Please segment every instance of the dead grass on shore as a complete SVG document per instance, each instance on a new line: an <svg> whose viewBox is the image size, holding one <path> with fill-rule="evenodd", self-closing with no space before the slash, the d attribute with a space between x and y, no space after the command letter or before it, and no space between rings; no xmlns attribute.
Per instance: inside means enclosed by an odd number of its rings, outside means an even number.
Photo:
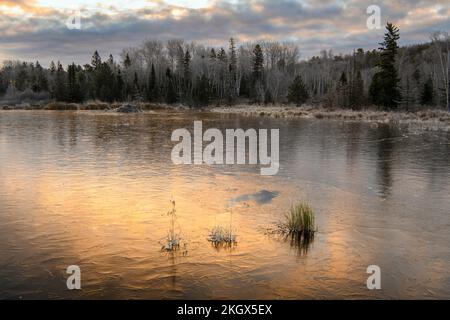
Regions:
<svg viewBox="0 0 450 320"><path fill-rule="evenodd" d="M195 110L204 111L222 114L239 114L244 116L261 117L267 117L289 119L299 118L320 119L348 121L369 122L376 125L381 124L394 124L407 125L415 129L422 130L450 132L450 112L438 109L430 109L406 112L408 111L389 112L378 109L375 107L368 107L361 110L332 109L314 106L305 105L300 107L289 105L255 105L242 104L233 106L217 106L200 109L190 108L182 104L174 105L170 105L162 103L155 103L133 102L132 104L144 111L180 111ZM5 105L0 107L0 109L11 110L47 110L92 111L111 111L127 103L107 103L99 101L90 101L81 104L71 103L53 102L42 104L23 104L11 106Z"/></svg>
<svg viewBox="0 0 450 320"><path fill-rule="evenodd" d="M28 103L19 104L11 105L0 105L0 110L31 110L72 111L108 111L113 110L128 103L126 102L118 102L110 103L98 101L90 101L83 103L69 103L53 101L54 102L32 104ZM129 104L136 105L139 109L146 111L156 110L160 110L177 109L179 106L171 106L166 104L154 103L133 102Z"/></svg>
<svg viewBox="0 0 450 320"><path fill-rule="evenodd" d="M358 110L330 109L308 106L296 107L284 105L274 106L241 105L236 106L211 108L209 111L224 114L241 114L247 116L282 118L291 119L297 118L322 119L348 121L368 122L378 124L404 124L413 126L415 128L426 130L436 131L440 130L450 132L450 113L444 110L434 109L407 112L405 111L391 112L369 108Z"/></svg>

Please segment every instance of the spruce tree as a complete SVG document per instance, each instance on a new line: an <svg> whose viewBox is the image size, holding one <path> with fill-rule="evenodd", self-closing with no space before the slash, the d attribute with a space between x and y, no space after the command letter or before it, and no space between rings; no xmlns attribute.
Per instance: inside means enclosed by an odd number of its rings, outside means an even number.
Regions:
<svg viewBox="0 0 450 320"><path fill-rule="evenodd" d="M235 101L237 94L237 57L235 43L233 38L231 38L230 41L230 48L229 57L230 55L229 74L230 72L229 78L230 82L228 92L229 90L229 103L233 103Z"/></svg>
<svg viewBox="0 0 450 320"><path fill-rule="evenodd" d="M167 84L166 95L166 101L168 104L172 104L177 102L177 95L174 83L173 76L172 72L170 68L167 68L166 73L166 80Z"/></svg>
<svg viewBox="0 0 450 320"><path fill-rule="evenodd" d="M82 97L81 89L77 78L77 69L74 63L72 63L72 64L68 66L67 86L67 90L66 101L71 102L82 102L83 98Z"/></svg>
<svg viewBox="0 0 450 320"><path fill-rule="evenodd" d="M264 61L264 57L263 52L261 47L258 43L253 50L254 57L253 55L253 75L254 91L253 96L256 103L264 102L265 97L265 93L263 83Z"/></svg>
<svg viewBox="0 0 450 320"><path fill-rule="evenodd" d="M214 48L212 48L210 52L210 54L209 58L214 61L217 57L216 53Z"/></svg>
<svg viewBox="0 0 450 320"><path fill-rule="evenodd" d="M101 63L101 64L96 72L96 81L98 88L97 96L103 101L111 102L114 101L115 95L114 89L115 87L115 79L114 74L111 68L107 62Z"/></svg>
<svg viewBox="0 0 450 320"><path fill-rule="evenodd" d="M344 86L348 84L347 77L345 72L342 72L341 76L339 80L339 82L340 86Z"/></svg>
<svg viewBox="0 0 450 320"><path fill-rule="evenodd" d="M386 26L386 32L384 37L384 41L380 44L380 59L378 65L379 70L374 76L370 90L372 100L375 104L383 106L387 109L396 109L401 99L401 95L399 85L400 79L399 79L395 65L395 61L398 50L399 30L396 26L388 22Z"/></svg>
<svg viewBox="0 0 450 320"><path fill-rule="evenodd" d="M5 93L8 87L7 82L5 80L4 74L0 69L0 95L6 94Z"/></svg>
<svg viewBox="0 0 450 320"><path fill-rule="evenodd" d="M372 81L371 84L369 88L369 94L371 102L376 105L382 105L383 101L382 103L381 93L383 89L383 86L381 77L381 73L377 73L372 77Z"/></svg>
<svg viewBox="0 0 450 320"><path fill-rule="evenodd" d="M217 59L221 61L222 62L226 62L227 60L227 55L224 49L222 48L221 48L218 55L217 54Z"/></svg>
<svg viewBox="0 0 450 320"><path fill-rule="evenodd" d="M15 82L16 89L19 91L23 91L27 88L28 82L28 76L27 67L27 63L23 62L21 66L19 71L17 74Z"/></svg>
<svg viewBox="0 0 450 320"><path fill-rule="evenodd" d="M157 91L156 74L154 64L152 63L150 75L147 90L147 97L148 101L152 102L156 100L157 98Z"/></svg>
<svg viewBox="0 0 450 320"><path fill-rule="evenodd" d="M125 87L120 68L118 70L116 82L116 96L115 94L116 101L121 101L123 100L124 88Z"/></svg>
<svg viewBox="0 0 450 320"><path fill-rule="evenodd" d="M254 48L253 53L254 54L253 61L253 75L255 80L262 80L263 73L264 69L264 57L263 52L261 47L258 43Z"/></svg>
<svg viewBox="0 0 450 320"><path fill-rule="evenodd" d="M58 60L57 66L55 80L55 84L53 96L57 101L65 101L66 99L66 88L65 84L66 84L65 78L66 76L63 68L60 62Z"/></svg>
<svg viewBox="0 0 450 320"><path fill-rule="evenodd" d="M127 53L123 63L125 68L129 68L131 65L131 60L128 53Z"/></svg>
<svg viewBox="0 0 450 320"><path fill-rule="evenodd" d="M424 83L423 88L421 94L421 104L424 105L429 106L433 105L434 99L434 93L433 82L431 78L431 77Z"/></svg>
<svg viewBox="0 0 450 320"><path fill-rule="evenodd" d="M98 69L96 68L100 67L101 63L102 63L101 58L97 50L96 50L93 55L92 58L91 63L94 69Z"/></svg>
<svg viewBox="0 0 450 320"><path fill-rule="evenodd" d="M49 68L49 70L52 76L56 71L56 67L54 61L51 61Z"/></svg>
<svg viewBox="0 0 450 320"><path fill-rule="evenodd" d="M306 102L309 97L309 95L306 87L300 74L295 79L291 85L288 90L288 94L287 99L288 97L289 102L294 103L298 106L299 106Z"/></svg>
<svg viewBox="0 0 450 320"><path fill-rule="evenodd" d="M114 66L114 59L112 55L113 54L110 54L107 62L112 69Z"/></svg>
<svg viewBox="0 0 450 320"><path fill-rule="evenodd" d="M349 86L346 73L342 71L338 84L337 92L338 96L337 99L337 103L339 107L347 108L349 105Z"/></svg>
<svg viewBox="0 0 450 320"><path fill-rule="evenodd" d="M227 91L229 89L229 85L227 81L228 75L228 69L227 65L228 63L228 59L226 51L222 48L218 51L217 58L217 66L216 70L217 76L216 74L217 84L217 92L219 100L222 101L225 97L226 99Z"/></svg>
<svg viewBox="0 0 450 320"><path fill-rule="evenodd" d="M202 75L201 77L198 77L196 83L194 91L194 101L197 105L204 106L208 105L210 101L210 85L208 80L206 76Z"/></svg>
<svg viewBox="0 0 450 320"><path fill-rule="evenodd" d="M44 91L48 91L48 80L43 68L42 67L38 61L37 60L35 70L36 76L35 81L33 85L33 91L38 92Z"/></svg>
<svg viewBox="0 0 450 320"><path fill-rule="evenodd" d="M142 101L141 89L140 89L138 76L137 73L137 72L134 73L133 88L132 93L132 97L131 97L133 101Z"/></svg>
<svg viewBox="0 0 450 320"><path fill-rule="evenodd" d="M364 83L362 77L361 70L357 69L356 74L353 78L351 85L350 92L350 99L349 104L352 109L357 110L355 109L360 109L364 101Z"/></svg>
<svg viewBox="0 0 450 320"><path fill-rule="evenodd" d="M186 52L184 56L183 65L183 77L184 75L183 82L184 84L183 91L185 102L189 103L191 96L190 94L191 90L191 66L190 68L191 60L191 56L189 50L186 50Z"/></svg>

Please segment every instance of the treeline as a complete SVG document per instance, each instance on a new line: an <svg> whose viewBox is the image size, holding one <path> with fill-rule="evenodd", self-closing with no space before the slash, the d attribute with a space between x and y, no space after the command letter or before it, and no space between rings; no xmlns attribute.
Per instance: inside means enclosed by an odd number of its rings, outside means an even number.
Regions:
<svg viewBox="0 0 450 320"><path fill-rule="evenodd" d="M306 61L300 61L300 49L292 43L265 42L237 45L232 38L226 48L213 48L181 40L157 41L146 41L140 46L123 50L120 61L115 61L112 55L104 60L95 50L91 62L83 66L72 63L65 68L58 62L52 62L48 68L43 68L39 62L33 63L6 61L0 70L0 96L4 103L43 100L53 100L78 103L90 100L98 100L106 102L137 101L174 104L180 103L192 106L245 103L293 103L300 105L306 102L325 106L358 109L367 105L378 105L390 109L408 109L423 106L439 106L449 108L449 36L443 32L434 34L430 43L398 48L399 29L388 23L385 36L378 50L366 51L359 49L348 55L335 55L329 50Z"/></svg>

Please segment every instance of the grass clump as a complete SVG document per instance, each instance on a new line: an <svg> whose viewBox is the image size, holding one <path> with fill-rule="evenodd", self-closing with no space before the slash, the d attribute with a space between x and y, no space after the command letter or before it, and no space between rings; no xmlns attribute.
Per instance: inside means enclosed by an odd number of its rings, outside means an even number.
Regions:
<svg viewBox="0 0 450 320"><path fill-rule="evenodd" d="M171 209L167 212L167 216L169 216L170 220L170 228L167 236L166 241L162 248L163 251L177 251L180 247L181 239L180 234L175 231L176 213L175 201L171 199Z"/></svg>
<svg viewBox="0 0 450 320"><path fill-rule="evenodd" d="M172 235L174 234L169 233L167 237L167 239L166 243L163 247L162 250L165 251L177 251L180 247L181 238L177 235Z"/></svg>
<svg viewBox="0 0 450 320"><path fill-rule="evenodd" d="M233 215L230 209L230 219L228 227L223 227L218 225L212 228L209 235L208 240L213 246L217 248L224 247L232 247L237 244L236 240L237 236L233 230Z"/></svg>
<svg viewBox="0 0 450 320"><path fill-rule="evenodd" d="M227 245L231 245L236 243L236 236L231 229L232 228L228 229L220 226L215 226L211 231L208 240L212 243L216 245L227 244Z"/></svg>
<svg viewBox="0 0 450 320"><path fill-rule="evenodd" d="M317 229L315 222L315 214L313 210L308 203L304 202L300 202L291 206L289 212L285 216L285 221L281 225L282 230L287 233L294 234L301 234L307 237L314 235Z"/></svg>
<svg viewBox="0 0 450 320"><path fill-rule="evenodd" d="M272 233L282 235L285 241L289 241L292 247L298 250L299 255L306 255L310 246L314 240L314 235L317 230L317 227L315 221L315 214L313 210L307 202L300 202L291 206L289 212L285 214L284 221L280 222L278 226L278 230Z"/></svg>

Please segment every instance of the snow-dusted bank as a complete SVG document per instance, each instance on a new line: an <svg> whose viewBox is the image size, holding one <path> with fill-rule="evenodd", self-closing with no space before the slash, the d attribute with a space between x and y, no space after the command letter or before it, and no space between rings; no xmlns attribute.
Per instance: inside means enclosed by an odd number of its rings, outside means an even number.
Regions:
<svg viewBox="0 0 450 320"><path fill-rule="evenodd" d="M297 118L324 119L344 121L367 122L376 125L383 124L404 125L413 130L443 131L450 132L450 112L440 109L430 109L414 111L385 111L374 108L363 108L360 110L338 109L340 108L329 109L318 106L308 106L306 105L299 107L292 105L261 105L243 104L231 106L213 106L198 108L185 106L181 104L171 105L160 103L119 103L89 102L82 104L52 102L44 104L21 104L12 106L4 105L0 105L0 110L55 110L78 111L101 111L116 112L126 105L129 110L130 106L140 111L195 112L210 112L220 114L237 114L245 116L260 117L269 117L287 119Z"/></svg>

